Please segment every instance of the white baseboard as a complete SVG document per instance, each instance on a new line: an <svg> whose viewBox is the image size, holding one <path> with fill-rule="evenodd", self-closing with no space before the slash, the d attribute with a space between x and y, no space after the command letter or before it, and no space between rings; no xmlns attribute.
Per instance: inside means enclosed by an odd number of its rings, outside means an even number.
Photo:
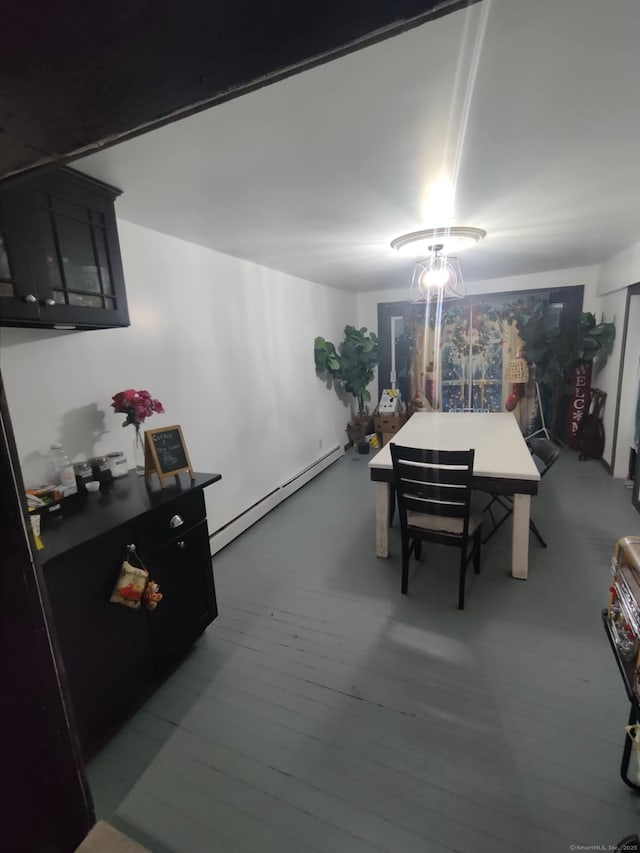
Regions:
<svg viewBox="0 0 640 853"><path fill-rule="evenodd" d="M210 535L210 549L212 556L236 538L283 501L344 455L344 448L337 446L306 468L234 519Z"/></svg>

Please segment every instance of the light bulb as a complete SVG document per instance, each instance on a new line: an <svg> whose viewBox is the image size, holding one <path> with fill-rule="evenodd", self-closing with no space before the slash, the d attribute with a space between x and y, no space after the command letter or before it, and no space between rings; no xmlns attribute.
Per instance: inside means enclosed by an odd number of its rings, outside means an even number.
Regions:
<svg viewBox="0 0 640 853"><path fill-rule="evenodd" d="M420 278L419 285L420 289L424 292L429 289L433 288L442 289L446 286L450 279L449 271L445 268L441 268L437 269L430 269L423 272Z"/></svg>
<svg viewBox="0 0 640 853"><path fill-rule="evenodd" d="M441 247L437 245L434 249L434 254L429 258L422 259L416 265L412 282L412 291L417 294L419 298L412 297L412 301L426 301L458 298L464 295L457 290L461 279L456 269L457 260L439 254Z"/></svg>
<svg viewBox="0 0 640 853"><path fill-rule="evenodd" d="M436 256L424 270L420 276L418 286L423 293L430 289L443 289L452 281L451 268L444 258Z"/></svg>

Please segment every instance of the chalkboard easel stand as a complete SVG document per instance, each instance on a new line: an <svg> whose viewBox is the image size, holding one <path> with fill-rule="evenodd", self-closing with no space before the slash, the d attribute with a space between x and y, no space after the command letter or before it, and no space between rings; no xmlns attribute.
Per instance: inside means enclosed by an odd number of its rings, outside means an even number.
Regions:
<svg viewBox="0 0 640 853"><path fill-rule="evenodd" d="M173 425L171 426L145 431L145 482L148 486L152 474L157 473L161 488L165 488L165 481L167 477L175 476L176 481L179 485L179 473L188 472L193 483L195 478L180 426Z"/></svg>

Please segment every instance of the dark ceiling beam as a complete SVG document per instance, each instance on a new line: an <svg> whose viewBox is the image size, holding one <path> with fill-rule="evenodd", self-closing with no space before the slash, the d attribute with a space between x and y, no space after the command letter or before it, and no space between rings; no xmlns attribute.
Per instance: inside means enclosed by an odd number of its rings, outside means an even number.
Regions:
<svg viewBox="0 0 640 853"><path fill-rule="evenodd" d="M2 11L3 46L0 55L0 177L50 162L63 161L161 125L272 82L469 5L478 0L326 0L317 3L294 0L89 0L13 0Z"/></svg>

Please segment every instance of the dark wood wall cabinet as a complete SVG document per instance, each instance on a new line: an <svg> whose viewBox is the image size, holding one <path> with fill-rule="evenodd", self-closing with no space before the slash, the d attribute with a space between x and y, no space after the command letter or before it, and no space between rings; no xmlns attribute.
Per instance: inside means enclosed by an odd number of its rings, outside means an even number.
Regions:
<svg viewBox="0 0 640 853"><path fill-rule="evenodd" d="M113 201L121 191L67 168L56 168L3 183L0 187L0 324L11 326L92 329L130 325Z"/></svg>
<svg viewBox="0 0 640 853"><path fill-rule="evenodd" d="M143 478L130 471L128 476L103 485L99 495L87 495L76 510L63 516L41 534L45 548L40 552L63 663L85 758L94 754L183 657L200 634L218 616L210 552L203 488L220 479L219 474L197 474L193 485L186 474L180 475L180 483L163 489L146 488ZM132 543L164 596L155 610L133 609L109 601L121 567Z"/></svg>

